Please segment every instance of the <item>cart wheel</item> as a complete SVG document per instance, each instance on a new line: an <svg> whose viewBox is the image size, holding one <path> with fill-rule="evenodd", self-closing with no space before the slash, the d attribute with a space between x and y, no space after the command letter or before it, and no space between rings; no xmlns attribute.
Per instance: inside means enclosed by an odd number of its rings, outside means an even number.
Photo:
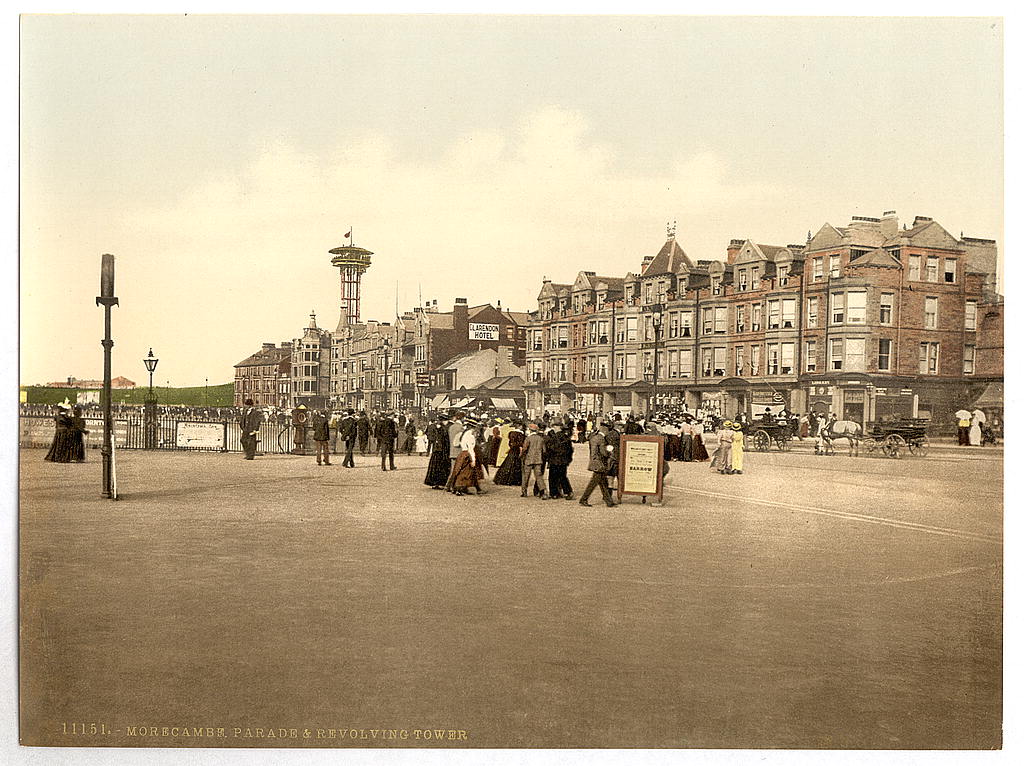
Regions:
<svg viewBox="0 0 1024 766"><path fill-rule="evenodd" d="M763 430L757 430L754 435L754 446L757 451L764 452L769 450L771 441L767 432Z"/></svg>
<svg viewBox="0 0 1024 766"><path fill-rule="evenodd" d="M778 439L778 446L781 451L789 451L791 448L791 441L788 436L783 436Z"/></svg>
<svg viewBox="0 0 1024 766"><path fill-rule="evenodd" d="M919 439L911 441L908 446L909 452L912 454L923 457L927 455L930 443L926 436Z"/></svg>
<svg viewBox="0 0 1024 766"><path fill-rule="evenodd" d="M897 459L901 458L902 451L906 449L907 445L904 439L897 434L891 434L883 441L883 452L889 457Z"/></svg>

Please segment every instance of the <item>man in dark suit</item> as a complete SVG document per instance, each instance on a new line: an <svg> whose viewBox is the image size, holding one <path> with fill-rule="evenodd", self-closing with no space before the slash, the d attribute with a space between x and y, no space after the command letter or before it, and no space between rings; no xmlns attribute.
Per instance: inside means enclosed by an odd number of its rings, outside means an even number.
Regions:
<svg viewBox="0 0 1024 766"><path fill-rule="evenodd" d="M365 456L367 451L370 434L370 421L365 411L362 411L357 422L357 431L360 453Z"/></svg>
<svg viewBox="0 0 1024 766"><path fill-rule="evenodd" d="M383 415L377 423L374 435L377 441L381 459L381 467L384 472L388 470L387 463L390 462L390 470L396 470L394 459L395 440L397 439L398 431L395 420L390 415Z"/></svg>
<svg viewBox="0 0 1024 766"><path fill-rule="evenodd" d="M241 432L241 442L244 452L244 459L252 461L255 457L258 431L263 421L262 413L254 407L252 399L246 399L244 403L244 409L239 421Z"/></svg>
<svg viewBox="0 0 1024 766"><path fill-rule="evenodd" d="M612 499L608 484L607 475L609 464L609 445L607 440L608 422L600 419L598 429L594 431L589 440L589 450L590 458L587 469L592 472L592 476L579 501L582 506L590 506L588 499L595 488L600 488L603 500L608 507L614 507L616 504Z"/></svg>
<svg viewBox="0 0 1024 766"><path fill-rule="evenodd" d="M315 410L311 418L312 436L315 443L317 463L319 465L331 465L330 459L329 442L329 420L323 411L319 410Z"/></svg>
<svg viewBox="0 0 1024 766"><path fill-rule="evenodd" d="M349 409L346 413L345 417L340 422L338 430L338 436L343 444L345 451L345 455L342 466L348 468L353 468L354 464L353 451L358 432L358 429L353 410Z"/></svg>

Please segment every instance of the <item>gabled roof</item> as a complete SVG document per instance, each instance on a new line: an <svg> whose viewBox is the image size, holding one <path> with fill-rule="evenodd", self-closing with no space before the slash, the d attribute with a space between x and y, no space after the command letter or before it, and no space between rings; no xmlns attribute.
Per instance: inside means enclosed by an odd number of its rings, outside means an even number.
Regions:
<svg viewBox="0 0 1024 766"><path fill-rule="evenodd" d="M235 367L260 366L270 364L276 364L285 358L290 358L293 349L276 347L275 348L263 349L251 355L244 360L233 366Z"/></svg>
<svg viewBox="0 0 1024 766"><path fill-rule="evenodd" d="M484 381L477 386L478 389L501 390L514 390L519 391L524 389L524 381L522 377L517 375L511 375L507 376L497 376Z"/></svg>
<svg viewBox="0 0 1024 766"><path fill-rule="evenodd" d="M883 248L875 248L850 261L849 267L874 266L888 268L901 268L901 263Z"/></svg>
<svg viewBox="0 0 1024 766"><path fill-rule="evenodd" d="M554 283L549 281L544 283L538 296L538 300L543 298L561 295L571 290L572 285L560 283Z"/></svg>
<svg viewBox="0 0 1024 766"><path fill-rule="evenodd" d="M692 261L679 245L674 236L670 236L657 254L644 269L641 276L651 276L670 273L674 274L683 269L687 270L692 269L694 265Z"/></svg>

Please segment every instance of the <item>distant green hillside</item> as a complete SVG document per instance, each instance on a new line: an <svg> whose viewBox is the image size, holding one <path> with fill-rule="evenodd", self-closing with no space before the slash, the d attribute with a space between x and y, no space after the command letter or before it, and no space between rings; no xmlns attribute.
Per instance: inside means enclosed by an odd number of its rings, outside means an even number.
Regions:
<svg viewBox="0 0 1024 766"><path fill-rule="evenodd" d="M233 402L233 382L227 384L180 388L154 387L154 395L160 404L190 406L231 406ZM27 403L56 405L67 397L71 402L75 402L80 389L37 386L23 386L20 390L27 391ZM113 402L142 405L150 390L144 385L131 390L112 390Z"/></svg>

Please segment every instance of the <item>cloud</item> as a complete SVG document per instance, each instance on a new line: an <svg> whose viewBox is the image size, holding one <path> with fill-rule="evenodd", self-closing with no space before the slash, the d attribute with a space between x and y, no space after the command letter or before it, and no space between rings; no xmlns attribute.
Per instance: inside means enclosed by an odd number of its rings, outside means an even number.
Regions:
<svg viewBox="0 0 1024 766"><path fill-rule="evenodd" d="M322 326L333 327L337 319L337 278L326 251L342 243L342 234L353 225L356 242L374 251L374 263L364 280L364 318L391 319L398 285L401 308L412 308L421 292L447 306L455 296L532 310L541 278L571 279L582 268L617 275L638 268L642 255L656 251L664 239L664 221L679 219L680 240L693 257L720 257L730 234L721 229L757 201L787 196L782 190L736 180L724 159L705 148L680 144L677 154L656 167L636 166L612 145L596 138L591 119L581 112L552 106L525 115L515 124L456 135L439 152L408 155L379 135L350 139L321 154L305 153L277 138L250 147L251 160L238 171L182 165L179 175L164 180L182 188L172 203L156 205L137 199L118 200L125 295L122 314L137 311L121 342L135 354L153 344L188 349L189 364L165 353L168 379L184 383L231 379L231 366L267 340L281 340L299 335L311 308L317 309ZM27 376L94 375L94 349L76 359L74 342L59 361L45 345L36 343L24 362ZM39 323L30 333L40 339L73 321L87 295L45 311L35 304L25 307ZM88 229L101 252L102 228L92 214L63 210L45 239ZM29 209L29 218L46 212Z"/></svg>

